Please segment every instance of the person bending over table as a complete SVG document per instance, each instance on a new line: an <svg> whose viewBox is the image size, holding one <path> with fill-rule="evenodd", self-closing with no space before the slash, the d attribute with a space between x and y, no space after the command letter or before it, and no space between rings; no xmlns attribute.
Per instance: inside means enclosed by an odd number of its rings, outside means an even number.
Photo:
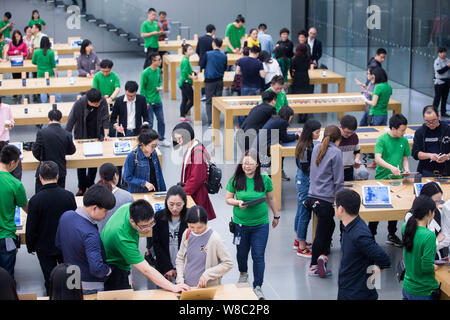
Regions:
<svg viewBox="0 0 450 320"><path fill-rule="evenodd" d="M189 290L189 286L185 284L174 285L148 263L141 254L139 250L139 233L148 233L155 226L154 211L151 205L145 200L138 200L130 204L126 204L119 208L106 225L101 234L102 241L106 251L107 262L112 268L112 272L105 284L105 290L113 290L130 289L129 276L132 265L147 278L161 288L174 292L179 292Z"/></svg>

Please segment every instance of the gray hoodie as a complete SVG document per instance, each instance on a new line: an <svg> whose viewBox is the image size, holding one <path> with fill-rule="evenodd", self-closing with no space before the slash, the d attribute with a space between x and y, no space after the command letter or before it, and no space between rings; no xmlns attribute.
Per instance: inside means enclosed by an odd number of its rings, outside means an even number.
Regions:
<svg viewBox="0 0 450 320"><path fill-rule="evenodd" d="M334 143L330 142L328 149L324 157L318 167L315 163L322 144L319 144L314 147L311 159L310 176L310 184L308 196L329 202L330 203L334 203L335 194L343 188L344 178L344 169L342 155L341 151Z"/></svg>

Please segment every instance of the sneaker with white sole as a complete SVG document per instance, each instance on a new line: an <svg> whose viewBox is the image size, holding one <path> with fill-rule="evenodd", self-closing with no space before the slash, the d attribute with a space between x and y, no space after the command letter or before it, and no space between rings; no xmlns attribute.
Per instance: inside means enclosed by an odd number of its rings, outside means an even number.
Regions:
<svg viewBox="0 0 450 320"><path fill-rule="evenodd" d="M296 250L297 250L299 246L299 242L296 238L294 241L293 249Z"/></svg>
<svg viewBox="0 0 450 320"><path fill-rule="evenodd" d="M309 268L308 275L312 277L319 277L318 268L318 266L316 265L314 266L310 266ZM327 271L327 276L331 276L331 271Z"/></svg>
<svg viewBox="0 0 450 320"><path fill-rule="evenodd" d="M297 256L308 258L311 258L312 254L311 250L308 248L303 249L303 250L299 248L298 248L297 252Z"/></svg>
<svg viewBox="0 0 450 320"><path fill-rule="evenodd" d="M248 281L248 273L246 272L241 272L239 278L238 283L247 283Z"/></svg>
<svg viewBox="0 0 450 320"><path fill-rule="evenodd" d="M159 145L163 147L170 147L171 145L171 144L168 140L164 139L164 140L159 141Z"/></svg>
<svg viewBox="0 0 450 320"><path fill-rule="evenodd" d="M201 100L202 101L206 101L206 95L202 95Z"/></svg>
<svg viewBox="0 0 450 320"><path fill-rule="evenodd" d="M318 259L318 273L319 277L324 278L331 275L331 270L330 272L327 268L328 259L327 256L323 255L321 255Z"/></svg>
<svg viewBox="0 0 450 320"><path fill-rule="evenodd" d="M264 295L260 286L257 286L253 289L256 296L257 296L258 300L265 300L265 299Z"/></svg>

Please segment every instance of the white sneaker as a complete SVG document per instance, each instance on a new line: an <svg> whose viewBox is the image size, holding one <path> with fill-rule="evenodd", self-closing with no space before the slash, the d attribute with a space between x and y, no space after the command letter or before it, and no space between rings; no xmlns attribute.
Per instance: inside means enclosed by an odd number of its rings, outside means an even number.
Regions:
<svg viewBox="0 0 450 320"><path fill-rule="evenodd" d="M247 283L248 281L248 273L246 272L242 273L241 272L239 278L238 283Z"/></svg>
<svg viewBox="0 0 450 320"><path fill-rule="evenodd" d="M264 295L260 286L258 286L253 289L256 296L257 296L258 300L265 300L265 299Z"/></svg>
<svg viewBox="0 0 450 320"><path fill-rule="evenodd" d="M168 140L164 139L165 140L161 140L159 143L160 146L165 147L170 147L171 145L171 144Z"/></svg>
<svg viewBox="0 0 450 320"><path fill-rule="evenodd" d="M201 100L202 101L206 101L206 95L202 95Z"/></svg>

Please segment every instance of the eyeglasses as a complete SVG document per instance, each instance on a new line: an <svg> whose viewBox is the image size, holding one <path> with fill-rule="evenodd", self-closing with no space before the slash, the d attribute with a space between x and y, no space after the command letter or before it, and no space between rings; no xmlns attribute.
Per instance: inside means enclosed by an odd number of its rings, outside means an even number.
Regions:
<svg viewBox="0 0 450 320"><path fill-rule="evenodd" d="M148 225L144 225L142 226L136 223L135 223L138 228L142 231L143 230L149 229L154 227L156 224L155 220L153 219L151 223Z"/></svg>
<svg viewBox="0 0 450 320"><path fill-rule="evenodd" d="M432 120L425 120L425 123L429 125L433 125L439 123L439 119L434 119Z"/></svg>

